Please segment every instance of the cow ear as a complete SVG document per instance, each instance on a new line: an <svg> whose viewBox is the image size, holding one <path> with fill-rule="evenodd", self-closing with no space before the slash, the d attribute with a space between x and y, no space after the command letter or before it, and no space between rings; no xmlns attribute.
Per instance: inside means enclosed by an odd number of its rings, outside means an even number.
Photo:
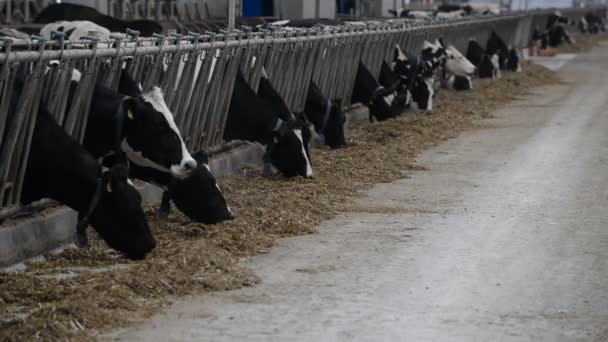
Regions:
<svg viewBox="0 0 608 342"><path fill-rule="evenodd" d="M101 179L101 187L103 192L106 193L112 193L113 189L112 180L112 170L108 170L103 172Z"/></svg>
<svg viewBox="0 0 608 342"><path fill-rule="evenodd" d="M204 151L199 151L192 155L193 158L200 164L207 164L209 163L209 159L208 154Z"/></svg>
<svg viewBox="0 0 608 342"><path fill-rule="evenodd" d="M128 97L123 100L123 112L127 114L126 115L127 119L132 120L134 120L136 115L137 109L137 102L134 98L130 97Z"/></svg>

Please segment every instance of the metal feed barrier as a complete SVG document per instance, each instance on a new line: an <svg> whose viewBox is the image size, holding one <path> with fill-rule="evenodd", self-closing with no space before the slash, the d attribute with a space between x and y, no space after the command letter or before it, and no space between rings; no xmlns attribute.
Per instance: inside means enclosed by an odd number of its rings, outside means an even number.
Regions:
<svg viewBox="0 0 608 342"><path fill-rule="evenodd" d="M419 52L423 41L442 37L447 44L453 44L464 53L469 39L473 38L484 44L493 29L511 46L522 48L528 46L533 28L537 25L544 27L551 10L416 25L405 21L379 22L375 25L256 32L242 31L139 38L135 32L128 32L127 36L109 41L97 41L93 36L79 42L45 41L36 37L30 42L17 42L7 38L1 39L0 63L0 220L17 210L27 162L29 147L39 105L45 104L70 135L81 142L87 123L87 114L95 84L98 80L115 89L122 72L128 72L146 88L159 84L164 90L168 106L173 112L188 148L193 151L216 148L223 144L222 138L236 73L241 70L253 88L257 89L263 68L292 111L301 112L304 108L309 82L314 81L328 97L342 99L345 106L349 106L358 63L363 62L375 76L379 75L382 60L391 62L394 46L398 43L405 51ZM25 83L14 113L9 111L10 99L18 73ZM83 74L73 96L69 96L72 71L76 68ZM564 15L576 20L590 9L562 11Z"/></svg>

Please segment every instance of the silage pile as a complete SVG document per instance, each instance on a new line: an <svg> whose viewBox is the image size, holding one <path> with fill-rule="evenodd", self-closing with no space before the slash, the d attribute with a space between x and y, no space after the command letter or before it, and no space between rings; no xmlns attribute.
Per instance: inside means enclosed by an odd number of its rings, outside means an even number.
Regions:
<svg viewBox="0 0 608 342"><path fill-rule="evenodd" d="M211 226L192 223L175 212L167 221L157 219L152 208L147 209L151 225L159 243L156 249L144 262L130 262L120 258L96 239L90 248L82 250L70 249L58 255L46 256L46 262L30 264L25 272L0 275L0 340L19 341L39 339L50 340L64 339L90 340L101 330L128 325L156 312L175 296L218 290L225 290L254 285L258 280L256 276L238 264L241 259L268 251L279 237L313 233L316 225L348 207L359 190L367 188L376 183L393 181L403 177L408 170L415 169L415 158L420 151L447 139L474 125L474 120L486 116L498 107L526 93L532 87L556 82L556 76L544 68L534 65L525 65L522 74L507 73L501 81L477 81L472 92L454 92L442 91L437 95L434 112L430 114L406 112L400 119L375 124L359 123L350 132L348 148L336 151L321 148L313 150L314 180L286 179L279 176L264 178L259 171L247 168L225 178L223 187L227 198L237 217L233 222Z"/></svg>

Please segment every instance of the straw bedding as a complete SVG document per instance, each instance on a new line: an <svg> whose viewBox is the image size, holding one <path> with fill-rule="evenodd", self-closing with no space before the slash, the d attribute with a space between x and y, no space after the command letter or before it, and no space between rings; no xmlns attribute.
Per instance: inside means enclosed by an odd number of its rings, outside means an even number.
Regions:
<svg viewBox="0 0 608 342"><path fill-rule="evenodd" d="M191 223L176 211L166 220L157 219L154 208L146 208L152 229L158 241L157 247L145 261L130 262L106 248L97 237L87 249L68 249L57 255L47 255L44 262L30 263L24 272L0 273L0 340L17 341L40 339L93 340L99 331L129 325L153 314L177 296L256 285L259 280L251 271L242 267L239 262L244 258L267 252L280 237L314 233L317 223L332 217L341 210L352 211L352 199L358 192L376 183L393 181L403 177L411 170L419 169L415 164L416 155L422 150L452 137L475 124L473 120L489 115L493 110L519 96L526 94L530 88L555 82L557 77L551 72L537 65L525 65L522 73L508 73L499 82L476 80L474 90L469 92L439 91L432 114L406 112L400 119L375 124L358 123L350 131L349 148L333 151L320 147L313 150L314 180L286 179L280 176L266 178L257 170L246 168L235 174L227 176L222 187L237 219L217 226Z"/></svg>

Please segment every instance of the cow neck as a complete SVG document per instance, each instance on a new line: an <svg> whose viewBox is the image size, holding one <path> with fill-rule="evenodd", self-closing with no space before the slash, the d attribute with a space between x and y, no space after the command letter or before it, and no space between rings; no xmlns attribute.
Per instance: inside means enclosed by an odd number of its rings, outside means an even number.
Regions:
<svg viewBox="0 0 608 342"><path fill-rule="evenodd" d="M384 92L386 88L381 85L379 85L372 93L370 100L370 102L371 102L378 97Z"/></svg>
<svg viewBox="0 0 608 342"><path fill-rule="evenodd" d="M124 102L127 98L102 86L97 86L91 109L91 113L87 127L87 132L85 138L85 144L90 152L97 158L103 157L117 150L126 133L125 124L126 126L125 113L123 107Z"/></svg>
<svg viewBox="0 0 608 342"><path fill-rule="evenodd" d="M119 105L114 117L115 124L114 133L115 138L113 147L111 152L116 155L121 149L121 144L125 137L126 126L126 122L125 118L128 114L124 110L124 101L129 98L124 96Z"/></svg>
<svg viewBox="0 0 608 342"><path fill-rule="evenodd" d="M26 190L30 193L35 192L38 198L30 198L33 200L48 197L58 201L79 212L85 211L95 190L100 173L101 167L94 158L69 136L64 131L47 112L43 111L39 114L34 134L30 156L30 164L28 168L26 179L31 179L39 188ZM31 174L44 172L44 177L40 174ZM32 160L33 156L37 159Z"/></svg>
<svg viewBox="0 0 608 342"><path fill-rule="evenodd" d="M270 139L266 146L266 151L263 157L263 161L267 164L271 164L271 159L272 153L273 153L276 146L274 139ZM279 135L283 135L281 133L286 130L286 124L288 123L280 118L277 118L277 120L275 124L275 126L271 134L271 135L275 133L279 133Z"/></svg>
<svg viewBox="0 0 608 342"><path fill-rule="evenodd" d="M330 114L332 106L331 98L330 100L329 97L326 102L325 111L322 122L320 132L322 134L324 134L325 129L326 129Z"/></svg>
<svg viewBox="0 0 608 342"><path fill-rule="evenodd" d="M407 87L409 89L413 92L414 87L416 79L419 77L420 66L421 60L419 57L417 61L412 67L412 70L411 77L409 77Z"/></svg>

